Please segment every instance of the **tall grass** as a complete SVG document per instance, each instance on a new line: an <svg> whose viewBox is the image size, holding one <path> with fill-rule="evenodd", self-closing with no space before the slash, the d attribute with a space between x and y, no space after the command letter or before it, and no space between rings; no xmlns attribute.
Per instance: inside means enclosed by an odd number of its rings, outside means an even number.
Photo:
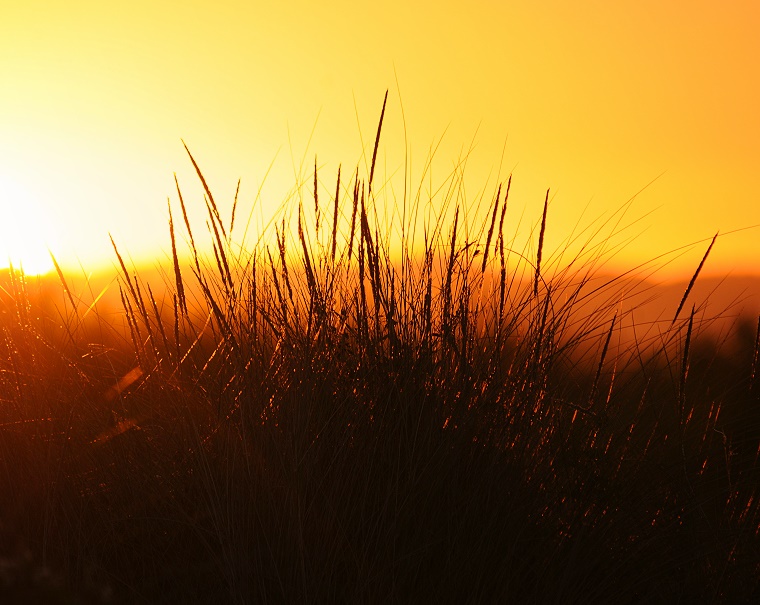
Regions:
<svg viewBox="0 0 760 605"><path fill-rule="evenodd" d="M0 531L5 545L0 590L15 597L36 592L88 602L677 602L738 602L758 598L758 455L760 416L757 383L758 335L748 328L730 358L700 334L704 316L697 300L687 320L680 317L709 248L671 321L635 339L635 308L623 304L641 284L602 274L613 234L591 236L572 259L544 250L544 231L551 226L547 192L537 240L519 251L505 221L511 181L499 186L482 225L456 204L450 225L438 219L414 225L427 203L455 204L455 187L441 200L417 201L406 210L399 253L377 209L375 173L385 102L367 178L335 176L334 195L322 196L315 162L311 206L301 197L277 216L255 246L242 248L234 241L235 207L227 224L199 167L187 150L205 192L210 253L204 256L177 182L184 231L178 230L169 207L170 268L158 290L128 268L116 244L122 314L108 317L69 289L59 269L63 297L55 312L39 313L22 273L10 271L4 287L0 368L0 470L5 488L0 495Z"/></svg>

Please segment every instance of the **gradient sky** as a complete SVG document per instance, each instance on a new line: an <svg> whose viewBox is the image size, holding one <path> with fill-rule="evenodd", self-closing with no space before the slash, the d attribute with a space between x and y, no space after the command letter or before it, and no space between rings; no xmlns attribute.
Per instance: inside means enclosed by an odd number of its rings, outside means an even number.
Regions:
<svg viewBox="0 0 760 605"><path fill-rule="evenodd" d="M351 172L370 150L383 95L390 88L381 158L383 180L403 174L405 143L403 113L415 187L430 148L440 139L432 181L442 181L459 158L472 147L466 170L467 199L493 195L496 179L514 175L509 221L538 221L546 188L552 189L547 246L559 245L573 224L609 214L641 190L627 217L639 220L628 234L641 234L616 257L622 267L700 241L662 272L671 275L693 272L714 232L725 233L760 223L760 7L757 2L649 1L420 2L166 1L133 2L0 0L0 266L9 256L32 268L48 246L65 266L112 264L109 234L136 260L149 260L168 248L166 197L178 204L172 175L175 171L201 226L202 195L180 139L188 144L223 209L229 209L238 178L242 179L240 205L246 214L273 159L254 224L277 210L299 173L308 180L316 153L326 189L339 165ZM760 272L760 228L719 238L705 272Z"/></svg>

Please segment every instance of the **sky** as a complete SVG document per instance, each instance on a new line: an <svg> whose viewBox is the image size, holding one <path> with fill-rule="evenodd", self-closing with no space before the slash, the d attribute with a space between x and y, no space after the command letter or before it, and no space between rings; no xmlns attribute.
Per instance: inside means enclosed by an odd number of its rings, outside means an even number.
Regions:
<svg viewBox="0 0 760 605"><path fill-rule="evenodd" d="M239 216L252 215L251 234L274 215L298 183L309 183L316 159L326 200L340 163L345 174L366 170L385 90L390 90L379 156L380 203L393 205L406 185L425 196L466 162L459 201L475 214L489 205L499 181L514 177L506 223L526 238L539 218L547 188L551 191L546 246L560 248L575 226L608 218L635 197L619 227L627 244L610 262L623 269L679 249L661 259L663 276L691 275L715 232L721 233L704 271L708 273L760 273L760 179L760 4L748 1L509 1L438 2L162 1L0 0L0 266L21 263L29 273L49 266L48 248L66 268L112 266L115 260L108 234L135 263L155 263L169 251L167 198L178 213L175 172L194 223L204 227L203 193L181 141L194 155L223 213L229 212L239 178ZM434 148L432 173L423 171Z"/></svg>

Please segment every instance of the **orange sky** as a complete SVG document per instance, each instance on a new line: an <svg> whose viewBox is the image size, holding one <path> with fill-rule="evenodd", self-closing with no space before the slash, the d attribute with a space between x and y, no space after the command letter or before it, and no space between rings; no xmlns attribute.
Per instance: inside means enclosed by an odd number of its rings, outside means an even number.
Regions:
<svg viewBox="0 0 760 605"><path fill-rule="evenodd" d="M703 239L662 273L693 272L714 232L724 233L760 223L760 41L760 6L755 2L650 1L498 2L209 2L0 0L0 265L10 256L32 267L48 245L66 267L113 263L108 233L136 260L152 258L168 248L166 198L177 204L172 175L175 171L202 227L202 197L180 139L187 141L223 209L229 209L238 177L242 179L240 203L247 214L269 164L275 159L254 224L275 211L294 184L294 169L309 178L316 153L327 191L340 161L349 172L369 153L383 94L391 89L381 156L382 179L403 190L404 140L403 106L415 188L430 146L443 136L432 179L441 182L474 140L466 174L467 199L474 201L483 189L490 200L497 174L515 174L508 221L538 221L546 188L553 191L546 245L557 247L588 205L583 223L616 209L658 176L638 197L628 217L644 217L630 233L644 232L616 257L622 267ZM704 272L760 272L760 228L720 238Z"/></svg>

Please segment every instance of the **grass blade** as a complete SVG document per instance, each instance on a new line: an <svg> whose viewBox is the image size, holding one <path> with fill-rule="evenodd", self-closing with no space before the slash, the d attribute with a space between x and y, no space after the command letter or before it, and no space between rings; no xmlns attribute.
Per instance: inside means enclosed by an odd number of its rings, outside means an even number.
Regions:
<svg viewBox="0 0 760 605"><path fill-rule="evenodd" d="M377 154L386 107L388 95L388 90L386 90L383 104L377 130L372 159L371 166L367 197L370 198L372 193L372 188L374 175L376 164Z"/></svg>
<svg viewBox="0 0 760 605"><path fill-rule="evenodd" d="M549 190L547 190L543 211L540 231L536 265L534 285L534 295L538 297L538 288L541 271L541 265L545 231L548 203Z"/></svg>
<svg viewBox="0 0 760 605"><path fill-rule="evenodd" d="M716 233L706 251L703 257L691 279L686 289L671 323L671 327L674 325L696 281L705 263L716 240L718 233Z"/></svg>

